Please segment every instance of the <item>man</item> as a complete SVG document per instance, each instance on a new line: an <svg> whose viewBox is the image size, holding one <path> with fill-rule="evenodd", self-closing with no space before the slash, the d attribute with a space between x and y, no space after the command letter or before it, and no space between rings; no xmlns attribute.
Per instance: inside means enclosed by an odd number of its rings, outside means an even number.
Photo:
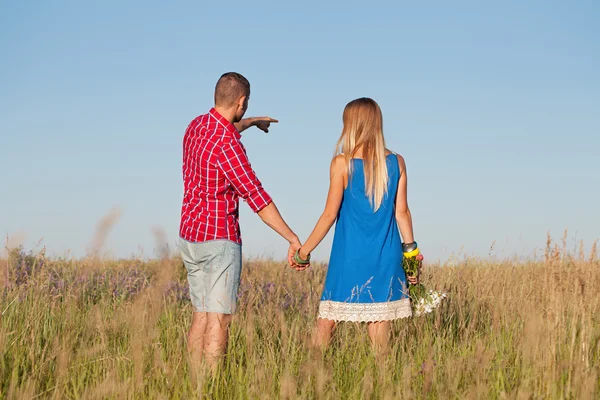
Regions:
<svg viewBox="0 0 600 400"><path fill-rule="evenodd" d="M187 128L183 142L183 169L184 191L180 228L180 250L187 271L191 298L194 309L192 324L188 334L188 345L195 364L204 356L211 366L216 367L218 358L226 351L228 328L237 305L237 296L242 265L241 246L242 242L239 224L239 197L243 198L265 223L289 242L288 261L301 246L297 236L288 226L252 169L239 133L254 125L267 133L271 123L279 122L268 117L242 119L247 109L250 95L250 85L247 79L239 74L234 72L223 74L217 83L214 96L215 106L209 112L194 119Z"/></svg>

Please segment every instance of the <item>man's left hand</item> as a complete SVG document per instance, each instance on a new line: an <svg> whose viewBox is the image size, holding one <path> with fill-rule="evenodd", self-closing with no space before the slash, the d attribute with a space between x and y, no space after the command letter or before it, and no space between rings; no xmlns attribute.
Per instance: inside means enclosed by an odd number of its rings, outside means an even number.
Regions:
<svg viewBox="0 0 600 400"><path fill-rule="evenodd" d="M275 119L270 117L255 117L253 123L256 127L260 129L266 133L268 133L269 129L271 123L278 123L278 120Z"/></svg>

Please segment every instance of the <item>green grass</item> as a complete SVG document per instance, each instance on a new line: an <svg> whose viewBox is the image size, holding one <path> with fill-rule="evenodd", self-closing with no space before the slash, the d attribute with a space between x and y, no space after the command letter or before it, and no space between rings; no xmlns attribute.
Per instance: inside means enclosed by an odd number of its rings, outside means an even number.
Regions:
<svg viewBox="0 0 600 400"><path fill-rule="evenodd" d="M185 339L192 311L186 296L185 270L177 257L150 262L97 260L49 260L42 254L13 250L8 260L0 261L1 273L0 322L0 398L224 398L228 399L267 398L366 398L385 399L408 398L597 398L600 392L600 264L593 257L573 256L549 249L543 262L468 260L457 266L432 266L426 269L425 284L448 292L449 298L440 310L424 317L395 321L389 357L378 361L371 351L365 325L346 323L337 328L332 345L324 354L311 350L309 344L326 268L318 265L305 272L294 272L282 263L264 260L246 260L241 290L241 308L232 325L228 354L217 374L190 375Z"/></svg>

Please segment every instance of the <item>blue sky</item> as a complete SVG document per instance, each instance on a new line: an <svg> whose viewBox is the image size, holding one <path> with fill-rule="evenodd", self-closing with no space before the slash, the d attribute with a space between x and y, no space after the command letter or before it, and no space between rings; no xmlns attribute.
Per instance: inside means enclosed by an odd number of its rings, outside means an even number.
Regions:
<svg viewBox="0 0 600 400"><path fill-rule="evenodd" d="M51 254L84 256L100 218L116 206L123 214L110 233L105 249L116 256L153 255L156 243L152 228L161 227L171 245L176 244L182 191L181 170L181 140L188 121L211 108L214 84L222 72L239 71L252 82L252 95L248 115L269 115L282 121L266 136L256 129L244 133L244 141L255 170L287 220L302 238L306 238L323 209L328 185L328 167L341 127L342 110L348 101L365 95L377 100L383 111L387 146L406 157L409 176L409 203L413 213L416 238L429 259L445 259L454 253L486 256L493 241L498 255L528 255L544 245L548 230L558 239L568 227L570 245L600 239L600 168L597 162L600 139L600 2L584 1L427 2L381 1L363 2L185 2L122 1L0 2L0 234L21 239L28 249L41 240ZM287 245L242 203L241 219L246 255L284 258ZM332 237L331 233L314 255L326 261Z"/></svg>

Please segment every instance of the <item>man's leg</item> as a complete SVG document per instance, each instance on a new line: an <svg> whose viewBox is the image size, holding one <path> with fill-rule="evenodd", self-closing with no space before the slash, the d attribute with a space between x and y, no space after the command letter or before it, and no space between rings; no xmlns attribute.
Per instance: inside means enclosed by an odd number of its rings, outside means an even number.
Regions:
<svg viewBox="0 0 600 400"><path fill-rule="evenodd" d="M194 367L200 366L203 356L204 346L207 324L207 312L193 312L192 323L188 335L188 349L190 353L192 363Z"/></svg>
<svg viewBox="0 0 600 400"><path fill-rule="evenodd" d="M204 357L213 370L217 368L227 348L229 328L233 315L236 311L238 298L237 298L242 266L241 246L228 241L224 241L220 256L211 267L216 278L210 289L207 301L207 322L204 340Z"/></svg>
<svg viewBox="0 0 600 400"><path fill-rule="evenodd" d="M220 240L197 243L192 243L180 240L181 254L187 270L190 290L190 296L195 310L188 336L188 345L194 364L200 364L203 357L214 370L218 365L218 360L226 352L228 329L237 305L237 292L239 288L242 264L241 251L241 245L225 240Z"/></svg>
<svg viewBox="0 0 600 400"><path fill-rule="evenodd" d="M207 313L207 318L206 333L204 339L204 352L206 360L213 369L216 369L219 365L220 359L225 353L227 348L229 328L232 318L232 314L211 313Z"/></svg>
<svg viewBox="0 0 600 400"><path fill-rule="evenodd" d="M193 243L180 239L179 244L182 259L188 274L189 291L194 310L191 325L187 337L188 350L190 354L190 360L192 369L197 372L201 364L203 356L203 352L207 323L207 312L205 312L206 294L206 283L209 276L206 272L206 267L202 261L198 256L204 255L202 251L204 247L202 243Z"/></svg>

